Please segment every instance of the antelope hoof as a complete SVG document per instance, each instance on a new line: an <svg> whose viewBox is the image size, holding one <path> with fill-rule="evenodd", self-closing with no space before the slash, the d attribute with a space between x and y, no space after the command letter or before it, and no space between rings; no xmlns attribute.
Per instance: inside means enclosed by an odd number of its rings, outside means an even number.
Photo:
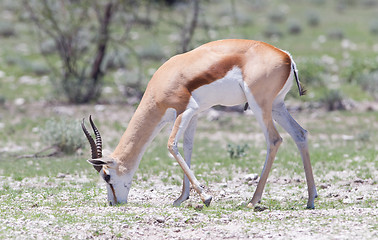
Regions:
<svg viewBox="0 0 378 240"><path fill-rule="evenodd" d="M181 205L181 203L187 200L188 198L189 200L189 196L187 197L180 197L173 202L173 206L177 207Z"/></svg>
<svg viewBox="0 0 378 240"><path fill-rule="evenodd" d="M250 202L247 204L247 208L249 208L253 209L254 208L254 204L251 202Z"/></svg>
<svg viewBox="0 0 378 240"><path fill-rule="evenodd" d="M307 204L306 209L315 209L314 204Z"/></svg>
<svg viewBox="0 0 378 240"><path fill-rule="evenodd" d="M203 199L203 203L207 206L205 207L209 207L210 204L212 199L212 196L207 196L207 197Z"/></svg>

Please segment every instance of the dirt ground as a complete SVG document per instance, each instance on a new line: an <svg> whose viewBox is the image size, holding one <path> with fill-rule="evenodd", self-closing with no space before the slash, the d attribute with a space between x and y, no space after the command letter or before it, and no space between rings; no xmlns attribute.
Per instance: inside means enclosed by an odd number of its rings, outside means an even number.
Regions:
<svg viewBox="0 0 378 240"><path fill-rule="evenodd" d="M7 231L6 237L18 239L29 237L37 239L60 239L64 238L79 239L112 239L116 238L127 239L376 239L378 235L377 225L378 209L376 205L372 207L362 207L357 203L367 199L376 197L377 187L372 181L366 181L356 178L352 180L341 181L333 185L318 185L319 198L315 202L317 210L305 210L306 191L301 180L275 177L270 178L261 205L267 207L263 212L255 211L244 206L245 202L252 196L252 192L258 181L246 183L244 175L239 175L232 180L219 183L213 183L206 187L207 191L213 195L214 199L209 208L204 207L197 195L192 190L191 198L179 207L172 207L172 202L180 193L180 186L162 183L160 176L153 176L145 182L138 175L129 196L129 203L123 206L113 207L105 206L106 200L106 193L104 183L99 179L97 187L101 191L93 200L98 203L97 207L89 206L73 207L74 192L64 194L64 201L68 201L67 205L58 209L30 203L22 210L25 217L1 219L2 230L12 227L13 231ZM49 184L50 188L59 187L64 182L66 186L73 184L78 187L82 184L93 180L83 177L66 175L57 177L54 183ZM8 183L14 190L42 186L47 179L39 178L27 178L20 182L12 181ZM269 210L270 204L266 199L271 199L282 202L294 202L294 210ZM65 218L71 217L84 219L62 224L59 214L64 214ZM322 206L334 201L342 203L343 207ZM50 196L42 201L49 202L59 198L62 202L62 196ZM18 200L22 201L31 201L24 193ZM28 218L38 214L42 217ZM103 203L103 207L98 207Z"/></svg>
<svg viewBox="0 0 378 240"><path fill-rule="evenodd" d="M14 191L21 190L22 194L13 198L22 205L21 209L4 204L1 208L3 218L0 218L0 235L6 239L135 239L378 239L377 170L372 162L372 179L360 179L353 170L335 171L330 170L316 179L319 198L315 200L315 210L305 210L307 194L304 180L291 176L282 176L273 171L266 186L261 204L265 211L256 211L246 208L245 204L252 196L258 180L246 181L246 175L252 173L236 172L232 179L221 182L210 182L205 188L214 198L209 208L203 206L197 194L192 191L190 199L177 208L171 205L180 192L182 187L162 180L164 176L150 176L146 179L145 175L137 173L129 196L129 203L123 206L112 207L106 206L106 192L104 183L100 178L94 188L98 193L93 197L91 206L76 206L77 193L64 190L56 196L51 194L43 197L33 194L33 189L46 187L46 181L49 188L73 187L80 188L94 180L87 178L86 173L75 175L64 174L57 176L52 182L46 177L24 178L21 182L10 178L1 177L0 190L4 190L6 185ZM102 105L90 107L84 106L73 109L65 106L50 107L38 112L46 115L57 114L74 117L87 116L95 111L99 123L105 117L116 120L120 113L128 117L133 113L129 108L114 111L118 106L105 110ZM106 126L102 126L106 133L104 142L108 142L116 134L113 129L106 130ZM55 201L65 201L63 207L48 207ZM9 196L1 195L0 201L5 202ZM19 114L14 118L15 122L23 120ZM181 179L182 176L172 176L171 179ZM23 113L37 116L37 112ZM221 170L210 174L224 174ZM277 205L282 205L282 211ZM67 218L75 219L69 222Z"/></svg>

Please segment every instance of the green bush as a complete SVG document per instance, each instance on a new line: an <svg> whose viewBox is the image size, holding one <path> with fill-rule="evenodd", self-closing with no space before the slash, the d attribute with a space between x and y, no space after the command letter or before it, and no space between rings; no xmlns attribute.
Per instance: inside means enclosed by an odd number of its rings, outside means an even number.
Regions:
<svg viewBox="0 0 378 240"><path fill-rule="evenodd" d="M307 20L307 24L312 27L314 27L318 26L320 22L320 18L318 13L313 11L309 11L306 15Z"/></svg>
<svg viewBox="0 0 378 240"><path fill-rule="evenodd" d="M156 60L161 60L165 58L165 55L163 51L161 46L159 45L157 41L151 41L148 43L138 50L137 50L139 57L143 59Z"/></svg>
<svg viewBox="0 0 378 240"><path fill-rule="evenodd" d="M248 145L246 144L242 145L228 144L227 147L227 151L229 155L230 158L232 159L244 157L246 154L246 150L248 149Z"/></svg>
<svg viewBox="0 0 378 240"><path fill-rule="evenodd" d="M119 49L114 49L113 51L109 51L106 53L105 58L101 67L102 67L102 71L106 72L105 71L110 69L112 70L122 68L126 68L127 62L127 56L131 55L130 54L128 51Z"/></svg>
<svg viewBox="0 0 378 240"><path fill-rule="evenodd" d="M277 25L273 24L269 24L265 29L264 32L264 36L268 38L279 38L283 36L283 32L281 30Z"/></svg>
<svg viewBox="0 0 378 240"><path fill-rule="evenodd" d="M39 76L48 75L51 71L49 67L45 64L40 62L33 62L25 61L22 67L25 71L29 71L34 73L34 74Z"/></svg>
<svg viewBox="0 0 378 240"><path fill-rule="evenodd" d="M360 84L361 79L365 79L365 75L368 75L373 72L378 71L378 60L375 58L355 58L346 65L341 69L341 71L340 75L349 83L355 83Z"/></svg>
<svg viewBox="0 0 378 240"><path fill-rule="evenodd" d="M43 55L48 55L52 54L57 53L57 49L54 40L50 39L49 39L40 43L40 50Z"/></svg>
<svg viewBox="0 0 378 240"><path fill-rule="evenodd" d="M51 120L47 121L45 125L41 131L41 139L47 146L51 146L55 147L59 151L67 154L71 154L76 152L79 148L83 148L85 145L85 139L80 126L80 123L76 121L64 119L58 119L56 120Z"/></svg>
<svg viewBox="0 0 378 240"><path fill-rule="evenodd" d="M50 80L52 83L54 90L54 94L58 97L62 97L67 98L70 103L85 103L89 101L98 99L101 94L102 85L103 83L99 81L95 81L91 79L84 74L78 76L71 73L67 73L63 76L50 75Z"/></svg>
<svg viewBox="0 0 378 240"><path fill-rule="evenodd" d="M360 81L362 88L363 89L371 95L377 100L378 100L378 70L377 70L367 73L361 75Z"/></svg>
<svg viewBox="0 0 378 240"><path fill-rule="evenodd" d="M327 72L326 65L318 59L311 59L311 58L299 62L297 65L299 72L299 77L301 82L305 85L317 87L322 87L325 85L323 80L324 76Z"/></svg>
<svg viewBox="0 0 378 240"><path fill-rule="evenodd" d="M378 19L375 19L371 21L370 26L369 28L371 33L375 35L378 35Z"/></svg>
<svg viewBox="0 0 378 240"><path fill-rule="evenodd" d="M330 90L326 92L322 100L328 111L343 110L345 110L345 104L343 103L344 97L342 93L338 90Z"/></svg>
<svg viewBox="0 0 378 240"><path fill-rule="evenodd" d="M340 40L344 38L344 31L341 29L335 28L330 30L329 30L327 34L328 38L334 40Z"/></svg>
<svg viewBox="0 0 378 240"><path fill-rule="evenodd" d="M288 32L291 34L300 34L302 31L302 27L299 21L292 19L290 21L289 19L288 26Z"/></svg>
<svg viewBox="0 0 378 240"><path fill-rule="evenodd" d="M11 37L15 35L16 35L15 29L14 28L14 24L8 22L2 21L0 21L0 36L3 37Z"/></svg>
<svg viewBox="0 0 378 240"><path fill-rule="evenodd" d="M268 14L268 17L271 22L277 23L281 23L285 21L286 19L286 12L282 8L280 9L276 9L272 11Z"/></svg>

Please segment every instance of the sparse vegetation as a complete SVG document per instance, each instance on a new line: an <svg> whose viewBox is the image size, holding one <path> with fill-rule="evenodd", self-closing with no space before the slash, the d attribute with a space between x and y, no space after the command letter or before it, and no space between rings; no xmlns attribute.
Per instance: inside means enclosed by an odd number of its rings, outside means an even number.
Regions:
<svg viewBox="0 0 378 240"><path fill-rule="evenodd" d="M129 239L158 238L192 239L311 238L376 239L378 235L376 190L378 181L377 134L377 88L378 52L376 24L377 1L369 0L326 1L322 0L278 1L214 1L184 1L26 1L0 0L0 239L42 238L61 239L118 238ZM247 175L257 176L263 168L266 144L261 130L251 113L219 112L231 109L217 108L216 117L201 116L198 123L191 166L199 180L215 198L209 208L204 207L195 192L181 207L175 208L170 205L181 193L182 171L175 161L169 157L167 150L167 133L163 130L147 149L134 180L128 205L111 207L107 206L105 185L86 160L90 150L81 148L86 145L78 120L93 114L100 127L105 148L111 150L116 146L151 76L166 59L177 53L209 41L224 38L244 38L262 40L290 52L296 61L300 78L309 93L300 99L296 88L288 98L287 105L295 118L309 133L309 145L315 179L319 196L315 201L316 210L305 211L306 183L299 154L294 143L279 125L278 130L284 139L275 161L260 206L261 212L255 212L244 205L251 198L258 180L244 181ZM91 104L71 105L66 102L83 102L91 78L89 74L100 38L98 30L104 11L92 6L98 2L103 6L110 2L120 4L109 28L109 44L99 67L101 80L95 87ZM63 21L61 34L64 38L52 38L37 29L23 3L36 7L43 3L52 4L60 10L75 4L84 4L73 10L57 11L55 17L72 15L73 25ZM71 47L79 50L77 62L73 64L77 74L63 74L66 70L61 57L70 52L66 49L60 51L59 42L68 40L76 39ZM55 157L41 158L32 154L49 146L55 146L63 153ZM69 27L78 27L81 23L86 26L76 31L69 31ZM351 100L356 106L351 110L347 106ZM63 88L71 96L61 97ZM86 14L77 14L81 8ZM16 158L21 155L29 158Z"/></svg>
<svg viewBox="0 0 378 240"><path fill-rule="evenodd" d="M231 159L244 157L247 153L248 145L246 144L240 145L236 144L227 144L227 151Z"/></svg>
<svg viewBox="0 0 378 240"><path fill-rule="evenodd" d="M78 121L71 121L67 119L62 118L57 120L51 120L47 121L45 125L41 131L41 138L45 145L49 147L51 146L57 148L57 150L66 154L70 154L74 153L79 149L84 147L86 143L84 138Z"/></svg>

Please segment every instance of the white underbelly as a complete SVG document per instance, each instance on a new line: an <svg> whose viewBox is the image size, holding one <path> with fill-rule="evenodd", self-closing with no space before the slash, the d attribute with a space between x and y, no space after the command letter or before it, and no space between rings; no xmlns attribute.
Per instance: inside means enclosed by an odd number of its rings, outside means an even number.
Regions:
<svg viewBox="0 0 378 240"><path fill-rule="evenodd" d="M215 105L232 106L242 104L247 102L243 88L244 85L243 82L242 72L240 68L234 67L221 79L215 81L210 84L204 85L198 88L192 92L192 96L193 100L197 103L200 111L205 110Z"/></svg>

